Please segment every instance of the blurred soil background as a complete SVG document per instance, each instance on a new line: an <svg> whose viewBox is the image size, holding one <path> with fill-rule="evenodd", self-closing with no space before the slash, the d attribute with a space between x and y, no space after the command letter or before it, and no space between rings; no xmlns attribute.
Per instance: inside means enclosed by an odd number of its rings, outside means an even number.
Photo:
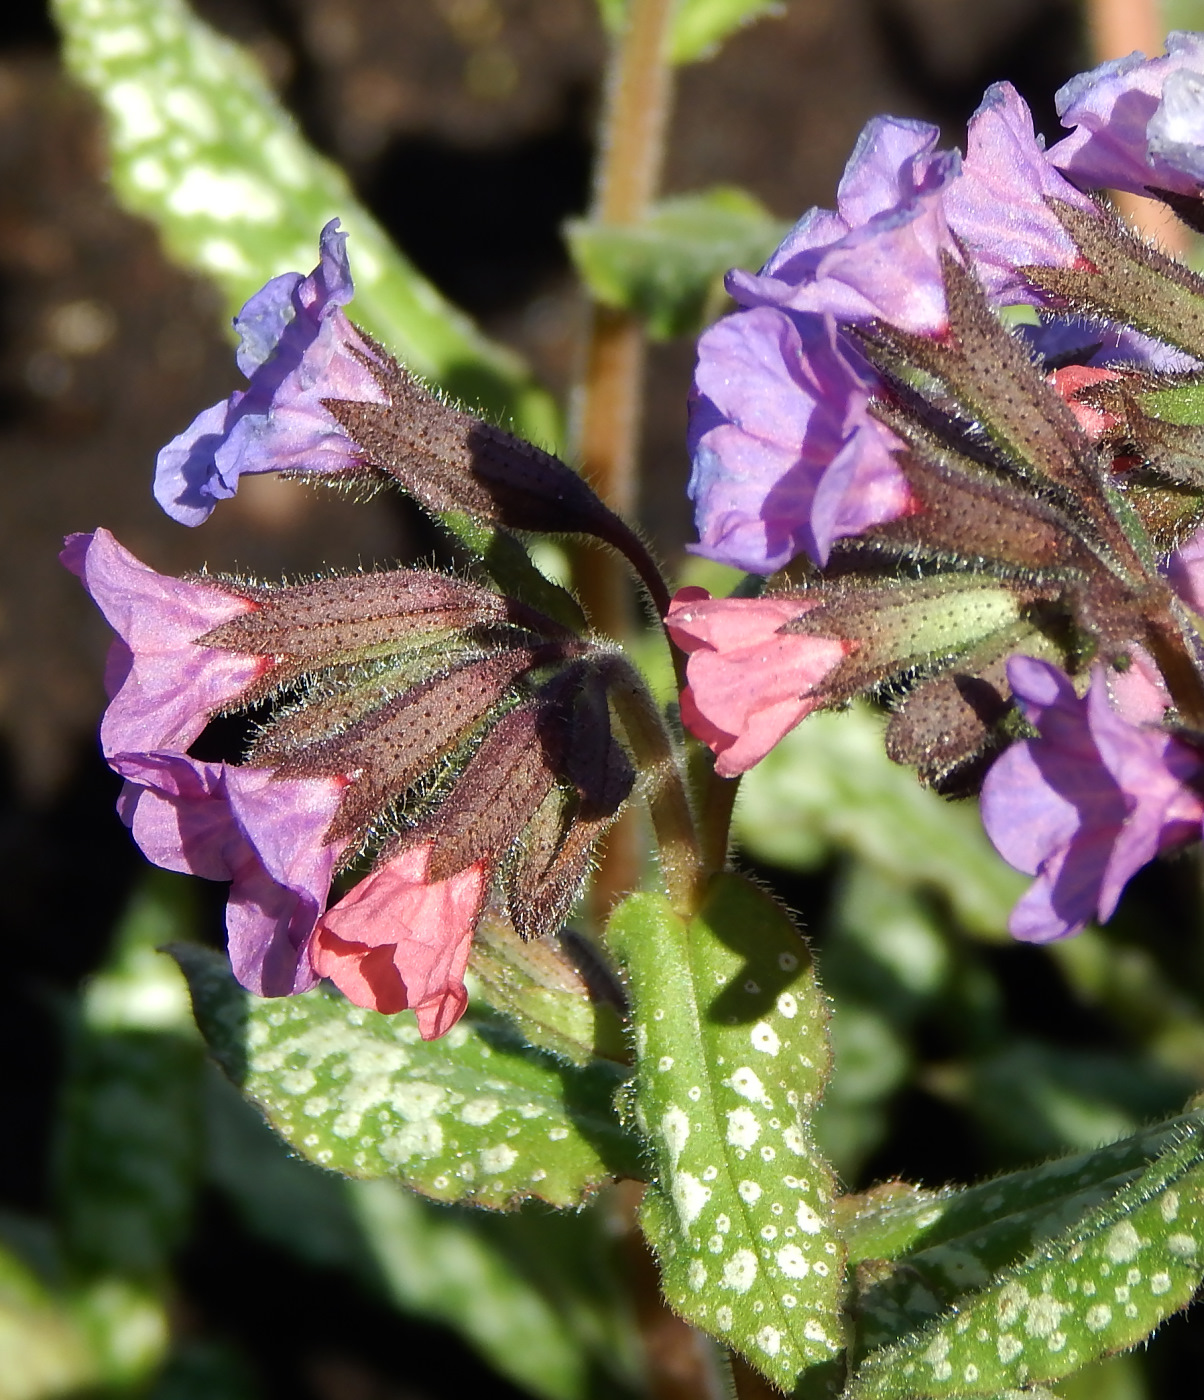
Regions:
<svg viewBox="0 0 1204 1400"><path fill-rule="evenodd" d="M52 25L38 0L11 0L0 30L0 839L7 969L0 996L1 1201L12 1208L45 1214L48 1153L60 1058L56 1000L96 966L140 864L111 808L118 786L94 750L107 631L77 584L55 561L63 534L103 524L158 570L244 567L266 577L390 561L430 546L418 523L390 496L362 506L290 483L252 477L200 532L177 527L155 507L149 488L156 449L239 382L213 291L163 260L152 228L122 213L106 189L103 135L92 103L62 77ZM423 272L497 337L520 349L562 398L569 389L582 310L558 230L587 206L604 39L591 0L202 0L203 16L253 50L313 143L347 168L362 198ZM756 25L681 76L667 170L667 193L726 183L747 187L781 218L833 200L837 179L862 123L881 111L939 121L954 145L987 83L1008 77L1033 104L1039 131L1057 132L1052 92L1088 62L1077 6L1057 0L790 0L782 17ZM213 1205L183 1266L181 1304L241 1338L256 1359L264 1395L343 1400L515 1394L445 1335L348 1294L345 1284L277 1258ZM693 346L683 340L653 349L644 434L643 522L670 561L689 537L683 433ZM973 1173L982 1167L973 1147L949 1140L950 1122L918 1096L912 1146L874 1169ZM1053 1006L1072 1031L1082 1028L1044 964L1027 954L1002 975L1024 1018Z"/></svg>

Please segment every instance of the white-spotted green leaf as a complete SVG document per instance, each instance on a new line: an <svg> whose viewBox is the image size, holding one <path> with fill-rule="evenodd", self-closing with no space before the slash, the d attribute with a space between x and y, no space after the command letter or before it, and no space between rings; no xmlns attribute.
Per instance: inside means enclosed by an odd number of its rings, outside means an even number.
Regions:
<svg viewBox="0 0 1204 1400"><path fill-rule="evenodd" d="M582 219L570 221L566 227L570 250L581 276L598 302L643 316L650 336L659 339L696 333L721 310L724 274L733 266L759 268L783 236L787 226L773 217L756 199L739 189L725 187L667 199L657 204L640 224L628 226L605 225Z"/></svg>
<svg viewBox="0 0 1204 1400"><path fill-rule="evenodd" d="M966 1400L1056 1380L1107 1354L1130 1347L1150 1334L1164 1318L1186 1305L1204 1277L1204 1124L1195 1114L1179 1126L1167 1148L1136 1179L1056 1238L1042 1240L1022 1263L975 1292L964 1294L934 1321L905 1340L871 1353L859 1368L848 1390L850 1400Z"/></svg>
<svg viewBox="0 0 1204 1400"><path fill-rule="evenodd" d="M523 434L549 446L556 435L556 415L549 397L533 385L516 356L489 341L417 272L353 195L344 175L308 145L250 57L195 16L181 0L54 0L52 12L64 35L64 54L70 73L93 93L106 112L114 188L126 207L156 223L170 256L216 280L232 313L270 277L289 271L308 271L317 263L317 233L330 218L340 217L350 235L349 250L357 291L351 315L416 372L499 419L510 418Z"/></svg>
<svg viewBox="0 0 1204 1400"><path fill-rule="evenodd" d="M633 1326L609 1256L614 1235L595 1209L569 1213L536 1209L503 1214L438 1205L386 1181L345 1180L294 1155L225 1077L214 1068L207 1084L208 1178L225 1195L247 1230L312 1265L345 1270L370 1291L406 1313L429 1318L453 1329L501 1374L533 1394L556 1400L587 1400L593 1381L605 1376L608 1396L622 1397L638 1375Z"/></svg>
<svg viewBox="0 0 1204 1400"><path fill-rule="evenodd" d="M819 1382L817 1394L838 1374L843 1337L838 1304L843 1285L844 1249L830 1224L833 1175L813 1146L808 1125L827 1076L826 1010L812 971L807 945L777 904L740 876L717 875L701 913L687 922L658 894L635 894L618 907L609 924L609 939L629 973L638 1056L636 1112L653 1152L654 1171L640 1219L661 1263L664 1294L682 1316L741 1352L775 1383L789 1390L812 1367Z"/></svg>
<svg viewBox="0 0 1204 1400"><path fill-rule="evenodd" d="M745 775L734 822L738 841L757 859L788 868L811 868L836 851L851 852L886 876L908 886L927 886L941 892L965 928L980 936L1005 938L1008 912L1027 886L1027 879L1008 867L989 845L974 804L954 804L919 786L911 770L892 763L883 750L883 719L859 704L841 713L815 713L782 740L762 762Z"/></svg>
<svg viewBox="0 0 1204 1400"><path fill-rule="evenodd" d="M682 65L711 57L732 34L760 18L784 13L784 5L778 0L679 0L671 31L670 48L672 63ZM599 8L607 28L613 33L620 32L626 16L629 0L598 0Z"/></svg>
<svg viewBox="0 0 1204 1400"><path fill-rule="evenodd" d="M509 1024L484 1009L473 1012L439 1040L424 1043L410 1014L386 1016L354 1006L326 985L299 996L275 1000L250 999L234 982L223 959L199 949L176 948L192 991L198 1023L222 1066L294 1149L318 1164L351 1176L391 1178L436 1199L505 1208L532 1197L560 1206L575 1204L613 1176L638 1174L636 1146L617 1121L612 1100L628 1072L609 1060L581 1069L523 1043Z"/></svg>
<svg viewBox="0 0 1204 1400"><path fill-rule="evenodd" d="M865 1351L890 1342L926 1323L968 1289L985 1285L1001 1271L1019 1263L1041 1242L1056 1237L1138 1179L1154 1159L1176 1143L1193 1120L1181 1119L1159 1125L1108 1147L1047 1163L967 1188L928 1192L896 1183L838 1200L836 1217L853 1262L900 1260L907 1266L901 1270L881 1269L877 1263L864 1281L858 1305L860 1347Z"/></svg>
<svg viewBox="0 0 1204 1400"><path fill-rule="evenodd" d="M605 1225L590 1211L572 1214L529 1211L487 1215L462 1209L441 1209L384 1181L346 1183L347 1197L375 1254L386 1291L400 1308L437 1319L460 1333L505 1376L546 1400L585 1400L598 1393L620 1400L640 1394L638 1344L608 1257Z"/></svg>

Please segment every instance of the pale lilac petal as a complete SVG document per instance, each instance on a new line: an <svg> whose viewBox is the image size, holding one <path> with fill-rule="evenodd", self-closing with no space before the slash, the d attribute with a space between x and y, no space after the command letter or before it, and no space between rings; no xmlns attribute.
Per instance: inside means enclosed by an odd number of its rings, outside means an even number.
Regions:
<svg viewBox="0 0 1204 1400"><path fill-rule="evenodd" d="M1166 567L1168 581L1180 597L1197 613L1204 613L1204 528L1201 528L1169 556Z"/></svg>
<svg viewBox="0 0 1204 1400"><path fill-rule="evenodd" d="M274 780L272 771L198 762L178 753L115 754L110 763L128 782L118 809L146 857L159 866L231 883L226 918L229 952L234 973L241 984L260 996L288 995L309 988L316 979L308 958L308 942L326 902L335 863L345 843L324 840L344 786L338 778Z"/></svg>
<svg viewBox="0 0 1204 1400"><path fill-rule="evenodd" d="M1050 150L1049 159L1083 188L1116 188L1144 195L1151 188L1198 198L1204 186L1204 174L1199 143L1204 131L1201 78L1204 74L1204 38L1197 34L1176 32L1168 36L1165 55L1150 60L1137 52L1074 78L1055 97L1062 124L1075 130Z"/></svg>
<svg viewBox="0 0 1204 1400"><path fill-rule="evenodd" d="M1043 317L1039 325L1021 324L1014 333L1024 340L1036 355L1046 360L1065 362L1072 360L1092 366L1142 369L1167 374L1187 373L1200 368L1200 362L1187 354L1128 327L1063 316Z"/></svg>
<svg viewBox="0 0 1204 1400"><path fill-rule="evenodd" d="M941 132L937 126L923 121L878 116L871 119L861 131L838 186L837 205L841 217L851 228L868 223L874 217L920 194L944 187L947 182L946 153L936 151Z"/></svg>
<svg viewBox="0 0 1204 1400"><path fill-rule="evenodd" d="M106 667L106 683L112 698L101 725L102 748L106 754L163 749L184 749L200 735L211 715L235 702L271 665L269 659L198 645L196 640L215 627L249 611L256 605L213 580L179 579L161 575L140 562L105 529L90 534L70 536L61 557L65 565L78 575L118 637Z"/></svg>
<svg viewBox="0 0 1204 1400"><path fill-rule="evenodd" d="M1037 879L1013 912L1010 927L1016 938L1041 942L1077 933L1091 918L1109 919L1128 880L1160 851L1199 833L1204 806L1199 793L1204 764L1195 750L1159 728L1130 722L1112 706L1104 667L1096 667L1087 696L1079 699L1067 677L1048 663L1015 656L1007 669L1015 695L1041 737L1013 745L991 768L982 787L982 814L987 833L1006 860Z"/></svg>
<svg viewBox="0 0 1204 1400"><path fill-rule="evenodd" d="M744 307L772 306L834 316L837 320L858 322L880 317L902 328L920 333L939 334L948 326L939 253L957 253L945 219L942 199L961 168L958 153L935 151L938 129L924 123L877 117L866 126L849 161L838 192L838 212L812 209L795 227L757 275L734 269L727 277L728 292Z"/></svg>
<svg viewBox="0 0 1204 1400"><path fill-rule="evenodd" d="M291 272L273 279L247 302L234 323L241 339L237 362L250 381L247 388L208 409L160 452L156 466L155 497L171 517L192 526L206 520L216 501L233 495L242 474L279 471L331 474L358 469L362 455L323 404L324 398L383 403L386 397L370 368L378 357L341 310L353 293L345 246L346 237L334 219L321 232L319 265L307 278Z"/></svg>
<svg viewBox="0 0 1204 1400"><path fill-rule="evenodd" d="M1096 207L1052 165L1036 135L1028 107L1010 83L998 83L989 88L981 105L970 120L961 177L951 182L944 194L944 207L950 228L968 248L976 274L993 297L1016 302L1042 299L1015 269L1024 264L1072 268L1078 259L1078 249L1047 204L1047 198L1055 198L1091 214Z"/></svg>
<svg viewBox="0 0 1204 1400"><path fill-rule="evenodd" d="M701 338L688 437L694 465L688 492L695 504L700 554L752 571L772 573L803 551L824 564L834 540L901 514L909 497L892 453L897 441L868 411L872 374L838 336L830 318L788 315L762 306L722 319Z"/></svg>

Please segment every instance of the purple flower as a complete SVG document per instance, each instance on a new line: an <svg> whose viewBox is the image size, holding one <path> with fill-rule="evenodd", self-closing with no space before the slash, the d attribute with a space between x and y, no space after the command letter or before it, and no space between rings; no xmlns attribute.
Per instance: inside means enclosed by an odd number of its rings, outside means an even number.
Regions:
<svg viewBox="0 0 1204 1400"><path fill-rule="evenodd" d="M259 996L279 996L307 990L318 980L309 960L309 944L317 920L325 908L335 863L345 843L323 843L345 783L340 778L275 779L271 770L199 762L176 752L115 754L110 763L128 781L117 808L147 859L164 868L231 883L226 919L230 960L238 982Z"/></svg>
<svg viewBox="0 0 1204 1400"><path fill-rule="evenodd" d="M1129 368L1164 374L1186 373L1200 368L1200 362L1187 354L1119 323L1103 323L1072 316L1043 316L1040 325L1022 324L1014 332L1027 343L1034 354L1045 360L1073 361L1093 367Z"/></svg>
<svg viewBox="0 0 1204 1400"><path fill-rule="evenodd" d="M1204 191L1204 35L1178 31L1168 35L1165 56L1149 59L1139 52L1102 65L1069 81L1056 95L1056 106L1064 126L1075 129L1048 152L1050 160L1082 187L1120 189L1143 195L1154 189L1198 198Z"/></svg>
<svg viewBox="0 0 1204 1400"><path fill-rule="evenodd" d="M688 438L694 466L689 487L701 539L695 551L724 563L755 572L771 574L804 550L820 565L825 564L833 541L899 515L906 507L909 492L891 453L898 440L867 412L874 375L837 332L831 317L792 315L768 306L729 315L708 329L700 340Z"/></svg>
<svg viewBox="0 0 1204 1400"><path fill-rule="evenodd" d="M838 187L837 211L814 209L803 217L757 275L734 269L727 278L728 291L743 307L770 306L832 314L838 320L863 321L879 316L908 331L939 335L948 325L938 253L956 250L944 217L943 197L961 167L957 152L937 152L938 128L922 122L875 117L863 130Z"/></svg>
<svg viewBox="0 0 1204 1400"><path fill-rule="evenodd" d="M249 386L206 410L158 454L154 489L156 498L169 516L192 527L205 521L217 501L233 496L242 473L300 471L326 474L356 470L360 452L321 403L330 398L379 403L386 399L363 356L373 362L377 358L341 309L354 293L345 250L346 237L335 219L325 225L320 237L320 263L307 278L294 271L272 279L245 304L234 323L242 342L235 358Z"/></svg>
<svg viewBox="0 0 1204 1400"><path fill-rule="evenodd" d="M1007 665L1013 691L1041 737L1014 744L993 764L982 789L982 819L992 842L1010 864L1037 878L1010 915L1010 932L1024 941L1044 942L1079 932L1094 915L1104 921L1113 914L1126 881L1161 850L1199 834L1204 805L1195 787L1204 775L1204 764L1196 751L1164 731L1131 723L1112 708L1105 669L1096 667L1087 695L1080 700L1067 677L1050 663L1016 656Z"/></svg>
<svg viewBox="0 0 1204 1400"><path fill-rule="evenodd" d="M1197 613L1204 613L1204 527L1196 531L1168 557L1166 567L1167 579L1178 595Z"/></svg>
<svg viewBox="0 0 1204 1400"><path fill-rule="evenodd" d="M66 567L77 574L115 632L106 667L105 684L111 701L100 726L104 754L186 748L200 735L212 714L232 704L272 667L272 659L197 645L197 639L221 624L252 610L257 605L215 581L164 577L136 559L105 529L68 536L60 558Z"/></svg>
<svg viewBox="0 0 1204 1400"><path fill-rule="evenodd" d="M1041 299L1015 268L1028 264L1072 268L1078 259L1077 248L1045 201L1049 198L1059 199L1087 212L1096 212L1091 201L1067 181L1051 163L1034 131L1030 110L1013 87L1006 82L991 86L968 125L967 150L960 177L951 181L944 193L944 208L950 229L964 244L978 278L996 301L1021 302Z"/></svg>

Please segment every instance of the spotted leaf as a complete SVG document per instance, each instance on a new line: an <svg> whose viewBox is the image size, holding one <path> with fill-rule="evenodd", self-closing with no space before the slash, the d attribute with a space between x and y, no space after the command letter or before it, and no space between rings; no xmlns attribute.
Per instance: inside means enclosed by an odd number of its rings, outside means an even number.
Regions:
<svg viewBox="0 0 1204 1400"><path fill-rule="evenodd" d="M435 1199L504 1208L533 1197L560 1206L575 1204L612 1177L640 1173L634 1143L617 1122L611 1100L627 1074L623 1067L606 1060L578 1069L526 1044L496 1015L478 1006L442 1039L423 1043L411 1015L386 1016L356 1007L325 984L307 994L273 1001L248 997L234 982L222 959L201 949L176 949L189 980L198 1021L215 1056L282 1137L305 1158L351 1177L390 1177Z"/></svg>
<svg viewBox="0 0 1204 1400"><path fill-rule="evenodd" d="M549 398L532 384L515 355L489 342L412 267L353 195L345 176L309 147L249 56L196 17L181 0L54 0L52 12L64 35L67 67L98 98L106 113L114 188L126 207L156 223L171 256L217 281L232 313L270 277L288 271L308 272L315 262L318 230L338 215L351 236L350 251L357 291L352 317L399 355L412 370L496 415L511 417L522 432L544 442L555 436L556 415Z"/></svg>
<svg viewBox="0 0 1204 1400"><path fill-rule="evenodd" d="M1137 1343L1191 1299L1204 1274L1204 1121L1194 1114L1165 1133L1163 1148L1145 1170L1102 1204L1081 1214L1069 1229L1038 1242L1022 1262L976 1292L962 1295L933 1321L897 1344L880 1348L868 1355L849 1386L849 1400L937 1400L944 1397L989 1397L1067 1376L1098 1358Z"/></svg>
<svg viewBox="0 0 1204 1400"><path fill-rule="evenodd" d="M828 1074L826 1010L812 971L806 943L774 901L739 876L717 876L701 913L687 922L658 894L629 897L612 918L609 935L630 976L638 1056L636 1112L652 1150L655 1170L643 1207L642 1224L660 1259L665 1295L682 1316L740 1351L775 1383L789 1389L811 1367L820 1392L838 1380L843 1339L837 1304L843 1284L843 1247L831 1226L832 1172L813 1147L808 1124Z"/></svg>

